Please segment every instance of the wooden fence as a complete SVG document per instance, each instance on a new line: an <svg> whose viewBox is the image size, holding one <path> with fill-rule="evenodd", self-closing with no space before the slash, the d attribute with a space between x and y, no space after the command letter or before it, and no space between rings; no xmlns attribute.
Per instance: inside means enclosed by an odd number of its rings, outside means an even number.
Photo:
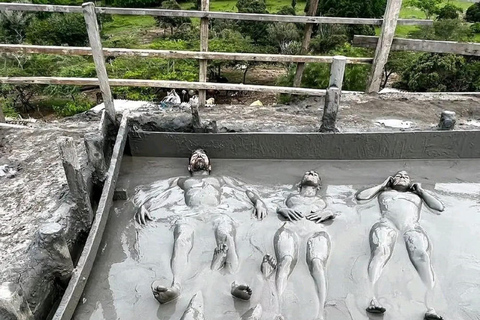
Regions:
<svg viewBox="0 0 480 320"><path fill-rule="evenodd" d="M16 45L6 44L0 45L0 52L9 53L76 55L92 55L94 60L98 79L46 77L1 77L0 83L21 84L58 84L81 85L100 85L106 110L111 119L115 120L115 111L110 86L138 86L195 89L199 90L199 105L204 107L207 89L254 91L308 95L325 95L327 90L299 88L305 63L313 62L332 63L329 87L333 86L341 90L346 64L373 64L367 92L378 92L384 66L387 60L392 43L396 25L432 25L432 20L398 19L402 0L388 0L385 19L350 18L336 17L317 17L315 13L318 0L311 0L311 9L306 16L215 12L209 10L209 0L201 0L201 11L186 10L142 9L97 7L92 3L85 3L81 6L45 5L18 3L0 3L0 10L44 12L83 13L86 22L90 47L73 47ZM121 49L102 48L96 14L143 15L165 17L179 17L200 18L200 52L186 51ZM292 23L306 23L304 35L302 55L272 55L264 54L208 52L208 27L210 19L221 19ZM308 51L312 26L316 24L337 24L382 25L382 30L374 58L360 58L305 55ZM162 81L135 79L109 79L105 68L105 56L125 56L158 57L176 59L199 59L199 82ZM213 83L207 82L207 70L208 60L220 60L280 62L297 63L297 71L293 87L285 87Z"/></svg>

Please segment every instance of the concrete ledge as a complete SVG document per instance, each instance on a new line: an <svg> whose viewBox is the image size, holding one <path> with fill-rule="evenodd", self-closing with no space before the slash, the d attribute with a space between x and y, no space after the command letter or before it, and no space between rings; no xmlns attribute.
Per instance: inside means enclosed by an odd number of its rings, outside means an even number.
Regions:
<svg viewBox="0 0 480 320"><path fill-rule="evenodd" d="M443 159L480 158L480 131L450 131L371 133L348 133L336 134L314 133L243 133L209 134L169 133L136 131L130 133L130 149L133 156L154 157L188 157L193 149L204 148L212 158L235 159L302 159L335 160L414 159Z"/></svg>
<svg viewBox="0 0 480 320"><path fill-rule="evenodd" d="M71 279L55 314L52 319L57 320L70 320L80 299L92 268L103 234L113 200L114 191L119 172L128 134L128 117L126 112L122 118L121 124L118 132L109 168L107 173L107 177L90 232L79 260L72 275Z"/></svg>

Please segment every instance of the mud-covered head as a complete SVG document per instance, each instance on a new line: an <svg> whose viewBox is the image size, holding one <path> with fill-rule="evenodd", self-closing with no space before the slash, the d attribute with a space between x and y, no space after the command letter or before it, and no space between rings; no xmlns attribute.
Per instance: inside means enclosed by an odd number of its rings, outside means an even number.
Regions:
<svg viewBox="0 0 480 320"><path fill-rule="evenodd" d="M309 186L319 188L321 187L321 179L319 175L316 171L310 170L312 171L309 171L305 172L304 176L303 176L299 186L301 188L305 186Z"/></svg>
<svg viewBox="0 0 480 320"><path fill-rule="evenodd" d="M190 156L188 168L189 172L192 174L195 172L205 172L210 173L211 169L210 159L208 157L206 153L203 149L198 149L194 151L193 151L191 156Z"/></svg>
<svg viewBox="0 0 480 320"><path fill-rule="evenodd" d="M409 190L411 185L411 181L409 175L406 171L398 171L393 177L391 184L391 188L398 191L407 191Z"/></svg>

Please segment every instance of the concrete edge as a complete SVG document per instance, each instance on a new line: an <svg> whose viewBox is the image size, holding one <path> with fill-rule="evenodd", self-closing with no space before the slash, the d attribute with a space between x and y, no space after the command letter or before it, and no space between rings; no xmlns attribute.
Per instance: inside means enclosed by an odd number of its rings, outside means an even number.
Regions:
<svg viewBox="0 0 480 320"><path fill-rule="evenodd" d="M188 157L192 151L198 148L204 148L212 158L235 159L286 159L341 160L440 159L480 158L480 131L439 131L405 132L344 133L236 133L204 134L133 131L129 133L129 143L132 156L143 157Z"/></svg>
<svg viewBox="0 0 480 320"><path fill-rule="evenodd" d="M129 115L126 111L122 117L113 151L113 154L107 174L107 179L103 188L100 200L91 229L79 260L75 268L68 286L56 311L52 319L55 320L70 320L72 317L83 292L85 286L93 266L95 259L106 225L113 200L113 195L118 176L120 169L129 129L128 124Z"/></svg>

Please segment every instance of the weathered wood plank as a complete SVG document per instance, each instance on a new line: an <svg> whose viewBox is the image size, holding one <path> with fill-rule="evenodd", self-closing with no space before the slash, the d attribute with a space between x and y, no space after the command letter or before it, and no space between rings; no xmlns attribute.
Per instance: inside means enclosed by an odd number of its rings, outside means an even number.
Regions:
<svg viewBox="0 0 480 320"><path fill-rule="evenodd" d="M212 83L206 83L179 81L149 80L125 79L109 79L110 86L125 86L170 88L195 89L193 90L206 89L232 91L250 91L274 93L286 93L300 95L321 96L325 95L326 90L318 89L297 88L274 86L246 85L240 84ZM0 77L0 83L19 84L46 84L69 85L99 85L98 79L94 78L79 78L45 77Z"/></svg>
<svg viewBox="0 0 480 320"><path fill-rule="evenodd" d="M5 123L6 121L3 111L1 104L0 106L0 123Z"/></svg>
<svg viewBox="0 0 480 320"><path fill-rule="evenodd" d="M112 204L114 191L120 168L124 150L128 134L128 114L124 113L122 118L114 148L111 163L107 175L107 179L104 186L94 221L82 253L65 292L55 314L52 319L55 320L70 320L80 299L92 268L103 234Z"/></svg>
<svg viewBox="0 0 480 320"><path fill-rule="evenodd" d="M308 53L309 46L312 32L314 24L310 23L305 25L304 30L304 35L303 39L302 44L301 54L305 54ZM297 65L296 72L293 84L294 87L300 87L303 74L305 67L305 63L300 61ZM317 11L318 5L319 0L310 0L310 6L308 11L306 15L309 16L315 16Z"/></svg>
<svg viewBox="0 0 480 320"><path fill-rule="evenodd" d="M463 55L480 56L480 43L466 43L450 41L444 41L422 40L414 39L394 38L392 45L391 50L402 51L416 51L438 53L450 53ZM353 44L356 46L371 48L376 47L378 41L378 37L372 36L355 36Z"/></svg>
<svg viewBox="0 0 480 320"><path fill-rule="evenodd" d="M109 7L97 7L95 12L99 13L125 15L140 15L157 16L180 17L220 19L278 22L308 23L323 24L348 24L371 25L381 25L384 19L362 18L324 17L292 16L284 15L236 13L230 12L216 12L210 11L206 12L191 10L176 10L154 9L113 8ZM15 3L0 3L0 10L33 11L52 12L83 13L82 8L77 6L65 6L43 5ZM398 25L433 25L433 20L409 19L398 19Z"/></svg>
<svg viewBox="0 0 480 320"><path fill-rule="evenodd" d="M402 4L402 0L388 0L384 18L386 22L382 25L382 29L376 49L372 68L368 82L366 93L378 92L380 90L385 64L387 63L397 24L397 22L400 12Z"/></svg>
<svg viewBox="0 0 480 320"><path fill-rule="evenodd" d="M209 18L202 18L200 24L200 52L208 52L209 25ZM199 62L199 82L204 83L202 82L207 82L207 71L208 61L202 58ZM206 90L203 89L199 91L199 97L198 95L199 100L198 107L204 107L206 102ZM201 9L204 13L209 10L209 0L201 0Z"/></svg>
<svg viewBox="0 0 480 320"><path fill-rule="evenodd" d="M327 91L325 98L325 103L320 132L338 132L338 129L336 127L336 123L337 115L340 103L341 92L340 88L335 86L331 86Z"/></svg>
<svg viewBox="0 0 480 320"><path fill-rule="evenodd" d="M122 56L158 57L170 59L195 59L218 60L243 61L280 62L331 63L332 63L334 56L328 56L292 55L277 55L265 54L243 53L205 52L185 51L163 50L131 49L103 48L103 52L105 56L113 56L115 57ZM74 47L52 46L20 45L0 44L0 52L7 53L40 54L79 55L91 56L93 51L88 47ZM347 64L371 64L374 58L367 58L347 57Z"/></svg>
<svg viewBox="0 0 480 320"><path fill-rule="evenodd" d="M116 114L113 99L111 92L105 65L105 58L104 58L100 35L94 3L90 2L82 4L84 11L84 16L87 28L88 36L98 79L99 79L99 84L102 94L106 112L114 124L116 121Z"/></svg>

